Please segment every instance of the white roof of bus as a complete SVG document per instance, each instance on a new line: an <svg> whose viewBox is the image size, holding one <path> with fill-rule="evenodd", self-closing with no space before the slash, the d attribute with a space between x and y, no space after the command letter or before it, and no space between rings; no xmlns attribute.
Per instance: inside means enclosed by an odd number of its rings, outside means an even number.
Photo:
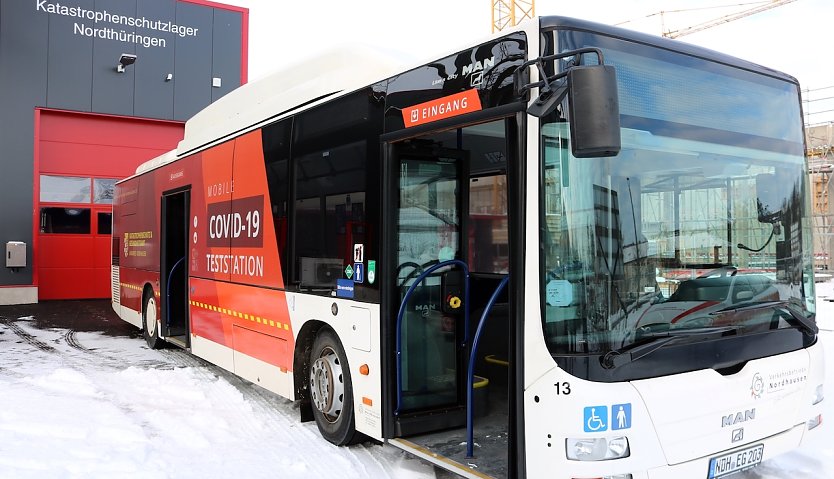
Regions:
<svg viewBox="0 0 834 479"><path fill-rule="evenodd" d="M288 66L253 82L241 86L208 106L186 122L184 138L178 145L177 149L159 156L140 165L136 171L136 175L151 170L211 143L254 127L284 112L326 95L341 92L347 93L385 79L405 70L406 65L390 53L365 46L352 46L339 47L298 64Z"/></svg>
<svg viewBox="0 0 834 479"><path fill-rule="evenodd" d="M311 101L333 93L348 93L443 57L442 55L433 55L419 62L405 61L390 51L364 45L344 44L320 55L285 67L257 80L241 86L208 106L186 122L184 138L178 145L177 149L159 156L140 165L136 170L136 174L140 174L182 157L208 145L224 141L233 135L257 128L284 112L303 105L308 108L318 103ZM455 49L449 49L448 54L465 50L486 41L520 30L538 28L537 19L523 21L515 26L485 37L478 42L470 42ZM329 97L319 101L328 101Z"/></svg>

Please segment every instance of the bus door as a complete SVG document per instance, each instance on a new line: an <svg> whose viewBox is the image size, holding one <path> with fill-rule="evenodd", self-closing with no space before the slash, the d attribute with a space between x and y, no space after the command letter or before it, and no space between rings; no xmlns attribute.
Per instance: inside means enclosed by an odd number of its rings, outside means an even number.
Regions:
<svg viewBox="0 0 834 479"><path fill-rule="evenodd" d="M460 291L451 292L443 290L461 283L462 269L457 266L434 271L421 280L403 306L400 328L400 380L401 396L399 402L397 435L407 435L429 430L462 425L465 419L463 407L465 399L463 316L445 305L444 292L462 297ZM395 168L398 174L396 199L396 239L395 302L401 302L408 289L429 269L440 262L465 258L462 236L467 184L465 180L467 168L465 152L418 140L412 140L393 144Z"/></svg>
<svg viewBox="0 0 834 479"><path fill-rule="evenodd" d="M160 265L161 287L161 334L169 342L182 347L188 347L188 307L187 270L189 263L188 253L190 197L190 189L164 193L161 200L161 261Z"/></svg>
<svg viewBox="0 0 834 479"><path fill-rule="evenodd" d="M510 365L517 351L510 345L514 326L508 288L511 270L510 217L511 203L508 188L509 167L520 163L509 159L514 157L518 130L515 118L506 118L434 132L388 143L386 151L387 181L387 237L391 250L385 255L394 267L388 270L385 298L390 317L388 337L394 370L388 375L392 410L388 442L459 473L475 468L487 477L506 477L508 473L512 415L510 404ZM469 455L468 445L477 442L478 453ZM476 336L480 319L485 317L480 333ZM469 396L470 369L473 387ZM472 430L475 441L466 440Z"/></svg>

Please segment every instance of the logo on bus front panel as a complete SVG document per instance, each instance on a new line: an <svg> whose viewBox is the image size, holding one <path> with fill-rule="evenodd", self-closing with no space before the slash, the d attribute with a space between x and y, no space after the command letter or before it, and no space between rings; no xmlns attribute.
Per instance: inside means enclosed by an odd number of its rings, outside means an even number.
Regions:
<svg viewBox="0 0 834 479"><path fill-rule="evenodd" d="M755 420L756 414L756 408L746 410L742 411L738 411L734 413L722 416L721 427L732 426L744 422Z"/></svg>
<svg viewBox="0 0 834 479"><path fill-rule="evenodd" d="M764 382L762 377L757 371L754 375L751 385L751 396L756 399L761 398L764 391Z"/></svg>
<svg viewBox="0 0 834 479"><path fill-rule="evenodd" d="M456 73L452 73L440 78L434 79L431 86L443 85L448 81L457 80L459 76L464 78L469 77L469 86L473 88L479 88L483 82L484 73L495 66L495 55L491 57L475 61L466 65L461 68L460 75Z"/></svg>

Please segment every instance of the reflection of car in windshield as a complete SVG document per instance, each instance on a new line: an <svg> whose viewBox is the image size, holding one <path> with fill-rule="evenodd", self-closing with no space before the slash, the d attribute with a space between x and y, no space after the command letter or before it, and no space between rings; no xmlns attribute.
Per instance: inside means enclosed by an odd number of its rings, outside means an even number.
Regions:
<svg viewBox="0 0 834 479"><path fill-rule="evenodd" d="M752 313L748 311L732 312L732 308L738 305L779 300L779 293L775 286L774 281L766 276L757 274L731 275L712 277L701 277L682 282L671 296L663 302L653 305L638 321L638 327L654 324L669 324L673 327L698 327L702 326L734 324L745 321ZM725 313L718 312L725 309L729 310Z"/></svg>

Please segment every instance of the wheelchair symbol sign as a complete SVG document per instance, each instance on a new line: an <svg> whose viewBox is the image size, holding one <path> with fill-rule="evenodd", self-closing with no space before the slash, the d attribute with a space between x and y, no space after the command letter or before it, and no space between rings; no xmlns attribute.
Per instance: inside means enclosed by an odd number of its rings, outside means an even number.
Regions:
<svg viewBox="0 0 834 479"><path fill-rule="evenodd" d="M583 428L585 432L597 432L606 431L608 428L608 407L601 405L599 406L584 407L583 424Z"/></svg>

